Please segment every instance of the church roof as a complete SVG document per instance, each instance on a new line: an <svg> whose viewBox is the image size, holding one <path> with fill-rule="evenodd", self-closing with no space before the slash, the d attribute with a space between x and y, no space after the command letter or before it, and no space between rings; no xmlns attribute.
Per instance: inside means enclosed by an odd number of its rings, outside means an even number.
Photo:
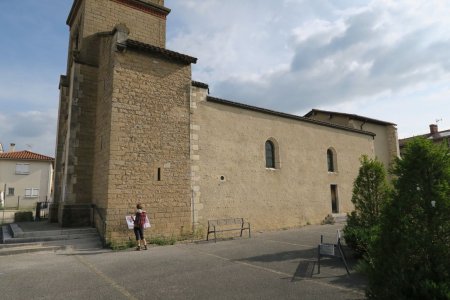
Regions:
<svg viewBox="0 0 450 300"><path fill-rule="evenodd" d="M363 116L362 116L355 114L351 114L339 112L329 111L316 109L312 109L311 111L307 113L304 117L309 117L313 115L315 114L313 113L320 113L337 115L344 116L348 117L348 118L366 122L368 122L380 125L396 125L396 124L380 120L370 118Z"/></svg>
<svg viewBox="0 0 450 300"><path fill-rule="evenodd" d="M36 153L25 150L23 151L18 151L10 152L0 153L0 159L17 160L29 160L50 161L54 161L54 158Z"/></svg>
<svg viewBox="0 0 450 300"><path fill-rule="evenodd" d="M249 110L281 117L300 121L315 124L321 126L330 127L334 128L358 133L372 136L373 137L377 135L371 132L365 131L344 126L330 123L316 120L305 117L284 113L262 108L240 103L218 98L207 96L207 101L220 104L237 107L238 108Z"/></svg>
<svg viewBox="0 0 450 300"><path fill-rule="evenodd" d="M197 87L207 89L209 88L208 84L201 82L192 80L191 85Z"/></svg>
<svg viewBox="0 0 450 300"><path fill-rule="evenodd" d="M193 57L173 51L163 48L144 43L135 40L129 39L126 42L126 46L129 48L141 50L147 52L158 54L162 55L164 57L175 60L176 60L180 62L191 64L189 63L195 63L197 62L197 58Z"/></svg>

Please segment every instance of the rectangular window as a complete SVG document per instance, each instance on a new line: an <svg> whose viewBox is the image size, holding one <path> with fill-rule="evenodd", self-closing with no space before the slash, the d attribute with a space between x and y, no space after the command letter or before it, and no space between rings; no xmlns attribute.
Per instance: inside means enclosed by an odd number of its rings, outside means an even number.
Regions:
<svg viewBox="0 0 450 300"><path fill-rule="evenodd" d="M9 196L13 196L15 192L15 189L10 187L9 189L8 187L8 194Z"/></svg>
<svg viewBox="0 0 450 300"><path fill-rule="evenodd" d="M39 196L39 189L35 188L26 188L25 191L25 197L28 198L34 198Z"/></svg>
<svg viewBox="0 0 450 300"><path fill-rule="evenodd" d="M27 163L17 163L16 166L16 174L28 174L30 173L29 168L29 164Z"/></svg>

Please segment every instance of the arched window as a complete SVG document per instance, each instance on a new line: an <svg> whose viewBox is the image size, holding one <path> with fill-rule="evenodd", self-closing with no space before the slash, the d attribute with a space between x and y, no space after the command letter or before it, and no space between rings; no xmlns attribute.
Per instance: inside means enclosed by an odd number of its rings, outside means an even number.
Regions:
<svg viewBox="0 0 450 300"><path fill-rule="evenodd" d="M265 144L265 150L266 164L266 168L275 168L275 147L272 141L268 140L267 140Z"/></svg>
<svg viewBox="0 0 450 300"><path fill-rule="evenodd" d="M335 172L336 170L335 157L334 152L330 147L327 151L327 158L328 168L328 172Z"/></svg>

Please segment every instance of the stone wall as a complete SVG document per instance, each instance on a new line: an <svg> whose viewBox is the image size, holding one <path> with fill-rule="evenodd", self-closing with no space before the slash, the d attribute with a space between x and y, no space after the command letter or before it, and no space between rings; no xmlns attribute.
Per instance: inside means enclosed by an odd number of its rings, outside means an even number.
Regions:
<svg viewBox="0 0 450 300"><path fill-rule="evenodd" d="M191 232L191 218L189 141L189 106L191 75L190 65L180 64L154 55L127 50L123 53L116 52L113 74L113 84L110 145L109 157L107 222L108 240L123 240L132 235L126 226L124 216L134 211L137 203L142 203L149 214L153 226L148 235L179 236Z"/></svg>
<svg viewBox="0 0 450 300"><path fill-rule="evenodd" d="M255 230L278 229L300 226L309 223L319 223L332 212L330 185L337 185L339 208L340 213L350 212L353 208L351 201L353 182L358 172L360 155L365 154L374 157L372 136L280 117L231 106L205 101L199 98L206 95L193 88L193 102L191 106L194 114L192 126L196 126L191 135L192 145L196 150L191 157L193 185L195 193L196 219L199 228L206 226L208 219L236 217L245 217ZM265 142L269 139L273 140L279 153L279 167L272 169L265 167ZM327 150L330 146L336 151L338 170L334 172L327 172Z"/></svg>
<svg viewBox="0 0 450 300"><path fill-rule="evenodd" d="M160 47L165 47L165 41L166 21L164 17L152 15L152 14L113 0L85 0L83 32L83 37L87 37L96 33L110 31L118 24L125 24L130 31L130 38L139 41Z"/></svg>

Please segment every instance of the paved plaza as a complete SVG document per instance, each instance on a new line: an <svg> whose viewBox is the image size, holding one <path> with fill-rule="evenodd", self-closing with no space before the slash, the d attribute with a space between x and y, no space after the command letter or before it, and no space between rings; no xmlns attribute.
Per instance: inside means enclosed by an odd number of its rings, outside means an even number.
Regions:
<svg viewBox="0 0 450 300"><path fill-rule="evenodd" d="M239 238L206 242L181 243L171 246L151 246L148 251L136 251L132 250L116 251L97 249L74 250L70 249L56 251L0 256L0 299L181 299L364 299L365 280L353 270L355 260L349 259L351 276L347 275L343 265L338 259L324 259L321 263L321 273L317 274L317 246L320 240L320 235L324 234L324 242L336 242L336 229L342 229L343 223L334 225L313 225L295 229L274 232L254 233L251 238Z"/></svg>

